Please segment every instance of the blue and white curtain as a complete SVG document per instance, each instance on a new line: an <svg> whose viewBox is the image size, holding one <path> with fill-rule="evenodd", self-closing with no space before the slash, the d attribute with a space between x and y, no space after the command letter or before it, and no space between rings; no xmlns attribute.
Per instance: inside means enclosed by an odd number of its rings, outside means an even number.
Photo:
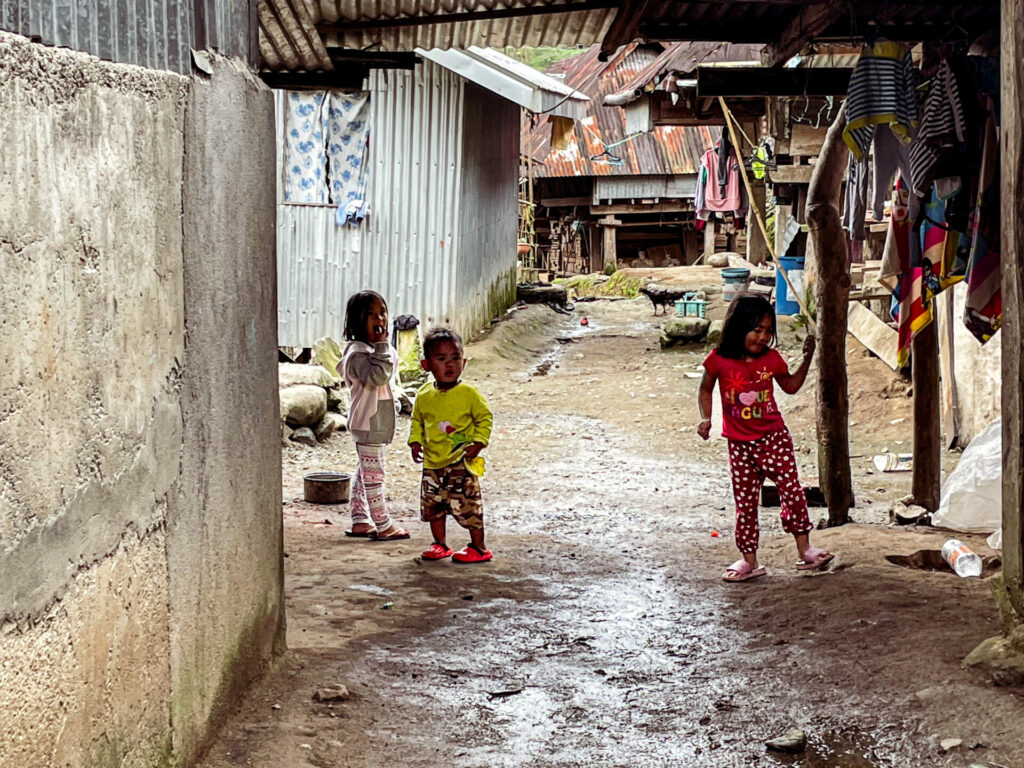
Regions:
<svg viewBox="0 0 1024 768"><path fill-rule="evenodd" d="M285 202L337 205L339 224L358 222L366 213L369 149L369 93L321 92L291 92L287 98L284 196Z"/></svg>

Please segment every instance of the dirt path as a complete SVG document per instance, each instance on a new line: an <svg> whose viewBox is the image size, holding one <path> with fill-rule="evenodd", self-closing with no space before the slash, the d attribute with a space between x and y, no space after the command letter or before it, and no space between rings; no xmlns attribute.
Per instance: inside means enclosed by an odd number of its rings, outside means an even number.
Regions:
<svg viewBox="0 0 1024 768"><path fill-rule="evenodd" d="M647 302L580 303L574 317L535 307L516 313L471 346L466 378L484 390L497 417L484 489L493 562L482 566L425 563L416 558L430 538L417 516L417 475L404 450L404 434L389 456L389 503L414 536L410 542L379 544L343 538L347 509L300 502L302 474L309 470L352 467L354 452L345 434L316 449L285 449L288 653L228 722L203 765L341 768L345 766L807 766L1024 766L1020 691L996 688L959 662L979 641L999 631L987 582L898 567L884 558L939 547L946 535L930 529L888 527L886 508L908 490L909 476L872 474L870 456L882 449L909 450L909 399L882 395L902 388L884 365L851 348L851 378L857 524L813 534L814 541L839 553L834 569L821 575L797 575L791 538L782 535L775 509L762 511L762 556L770 576L748 585L722 584L719 573L734 557L725 443L719 437L703 444L693 430L701 350L661 352ZM796 440L803 474L814 482L813 383L779 402ZM763 741L796 726L808 731L810 747L791 759L766 752ZM313 701L315 690L338 682L350 687L352 699L331 704ZM940 740L962 738L963 744L944 754ZM972 547L988 555L982 537L966 537ZM798 341L787 330L783 348L793 350Z"/></svg>

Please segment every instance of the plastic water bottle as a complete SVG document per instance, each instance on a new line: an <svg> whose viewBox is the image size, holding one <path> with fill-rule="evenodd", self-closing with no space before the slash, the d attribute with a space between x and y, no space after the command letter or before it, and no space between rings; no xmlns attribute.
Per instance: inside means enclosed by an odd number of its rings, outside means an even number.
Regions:
<svg viewBox="0 0 1024 768"><path fill-rule="evenodd" d="M941 552L943 558L960 577L979 577L982 572L982 561L980 557L969 549L959 539L949 539L944 543Z"/></svg>

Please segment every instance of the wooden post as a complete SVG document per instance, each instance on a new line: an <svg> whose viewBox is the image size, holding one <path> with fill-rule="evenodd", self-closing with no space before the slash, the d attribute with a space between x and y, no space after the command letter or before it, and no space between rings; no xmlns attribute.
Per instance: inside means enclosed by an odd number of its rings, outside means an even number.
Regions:
<svg viewBox="0 0 1024 768"><path fill-rule="evenodd" d="M1004 625L1024 621L1024 526L1021 519L1024 506L1024 369L1024 190L1024 112L1020 103L1024 96L1024 0L1002 0L1001 9L1001 169L1001 279L1003 315L1001 331L1002 371L1002 503L1003 569L997 589Z"/></svg>
<svg viewBox="0 0 1024 768"><path fill-rule="evenodd" d="M817 257L815 261L817 276L815 287L818 341L816 398L819 482L829 508L828 526L848 523L853 496L849 444L849 412L846 345L850 283L846 238L840 222L840 201L842 177L846 167L848 151L842 139L845 120L845 105L828 131L823 149L811 177L807 195L806 214L811 244Z"/></svg>
<svg viewBox="0 0 1024 768"><path fill-rule="evenodd" d="M913 453L912 494L916 503L931 512L938 509L940 494L940 402L937 318L919 332L912 342L912 366L914 402L913 409Z"/></svg>
<svg viewBox="0 0 1024 768"><path fill-rule="evenodd" d="M616 239L616 228L621 225L622 221L609 214L605 217L598 220L598 224L602 227L603 232L602 243L602 248L603 264L605 271L611 271L617 268Z"/></svg>
<svg viewBox="0 0 1024 768"><path fill-rule="evenodd" d="M766 260L768 252L765 237L760 228L753 219L752 215L748 213L746 228L746 259L756 265L763 264ZM751 178L751 206L757 206L758 211L765 211L766 205L766 188L765 181ZM747 134L756 145L761 141L761 120L757 119L748 123L743 127ZM742 163L743 157L749 152L737 150L738 159Z"/></svg>
<svg viewBox="0 0 1024 768"><path fill-rule="evenodd" d="M716 229L715 219L709 219L705 224L703 232L703 245L704 243L703 256L705 263L708 258L715 253Z"/></svg>

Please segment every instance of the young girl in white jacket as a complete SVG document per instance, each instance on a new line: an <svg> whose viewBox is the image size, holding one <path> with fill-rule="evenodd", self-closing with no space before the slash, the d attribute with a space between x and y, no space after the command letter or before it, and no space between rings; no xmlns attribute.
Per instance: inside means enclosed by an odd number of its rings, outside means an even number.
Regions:
<svg viewBox="0 0 1024 768"><path fill-rule="evenodd" d="M410 538L409 532L393 523L386 507L384 488L384 452L394 436L397 409L391 383L397 369L397 352L388 341L388 310L385 300L375 291L362 291L350 297L346 307L345 335L348 342L337 370L351 391L351 400L347 427L356 444L358 463L350 506L352 525L345 535L383 541Z"/></svg>

